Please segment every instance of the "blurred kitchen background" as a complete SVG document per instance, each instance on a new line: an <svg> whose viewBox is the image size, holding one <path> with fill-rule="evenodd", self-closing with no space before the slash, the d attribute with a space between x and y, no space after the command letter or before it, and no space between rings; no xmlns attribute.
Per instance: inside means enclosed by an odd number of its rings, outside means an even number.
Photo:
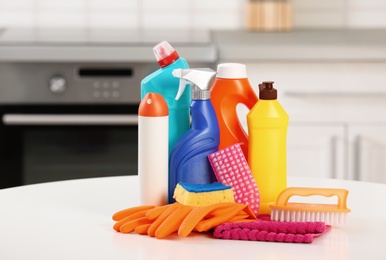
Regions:
<svg viewBox="0 0 386 260"><path fill-rule="evenodd" d="M10 1L0 0L0 26L11 27L43 27L66 28L113 28L136 29L140 30L149 29L242 29L246 28L246 13L249 0L187 0L181 1L165 0L161 1L153 0L68 0L64 1L46 0L14 0ZM312 0L292 0L293 14L293 25L296 29L305 28L386 28L386 2L382 0L326 0L322 1ZM267 2L281 2L274 0L268 0Z"/></svg>
<svg viewBox="0 0 386 260"><path fill-rule="evenodd" d="M261 81L273 80L279 92L279 100L290 116L287 144L288 174L294 176L336 178L386 183L386 0L186 0L182 1L162 0L68 0L64 1L42 0L0 0L0 117L0 188L31 183L77 178L137 174L137 110L140 99L139 88L141 79L158 68L151 49L159 41L168 40L192 67L209 67L216 69L217 63L236 62L246 64L249 79L255 90ZM241 105L238 109L242 123L246 125L246 108Z"/></svg>

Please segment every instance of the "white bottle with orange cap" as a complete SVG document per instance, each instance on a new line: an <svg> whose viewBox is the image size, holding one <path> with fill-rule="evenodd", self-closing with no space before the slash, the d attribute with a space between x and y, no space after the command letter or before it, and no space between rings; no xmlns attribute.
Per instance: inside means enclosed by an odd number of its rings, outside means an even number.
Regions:
<svg viewBox="0 0 386 260"><path fill-rule="evenodd" d="M142 205L163 205L167 204L168 188L168 132L168 119L169 119L167 103L161 94L153 93L147 93L140 103L138 113L138 165L139 187L139 203Z"/></svg>

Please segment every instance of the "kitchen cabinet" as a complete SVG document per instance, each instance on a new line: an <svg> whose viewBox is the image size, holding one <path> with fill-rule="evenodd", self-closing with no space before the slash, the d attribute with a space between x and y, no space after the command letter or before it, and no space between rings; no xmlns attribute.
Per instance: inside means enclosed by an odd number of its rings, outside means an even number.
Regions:
<svg viewBox="0 0 386 260"><path fill-rule="evenodd" d="M346 174L345 138L345 134L346 130L345 126L339 125L311 125L299 123L291 123L288 128L287 139L287 174L291 176L313 177L330 178L344 178Z"/></svg>
<svg viewBox="0 0 386 260"><path fill-rule="evenodd" d="M386 183L386 122L382 125L368 124L347 123L328 125L330 124L320 124L293 123L289 125L287 137L287 174L293 176L333 178L355 180L382 183Z"/></svg>
<svg viewBox="0 0 386 260"><path fill-rule="evenodd" d="M378 182L386 183L386 124L384 125L355 125L351 126L348 132L349 148L349 156L350 160L349 169L349 178L356 179L361 181Z"/></svg>

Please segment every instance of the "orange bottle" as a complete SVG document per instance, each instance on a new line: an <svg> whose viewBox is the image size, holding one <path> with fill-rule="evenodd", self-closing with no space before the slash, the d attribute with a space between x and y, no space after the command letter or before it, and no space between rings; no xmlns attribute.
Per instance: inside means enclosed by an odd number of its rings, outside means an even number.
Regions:
<svg viewBox="0 0 386 260"><path fill-rule="evenodd" d="M246 71L246 67L244 64L234 63L223 63L218 65L217 70L217 75L211 90L211 100L215 110L220 130L220 141L219 150L238 143L242 143L241 148L246 158L248 158L248 136L244 130L237 114L236 108L238 104L244 104L250 111L258 100L257 96L249 82Z"/></svg>

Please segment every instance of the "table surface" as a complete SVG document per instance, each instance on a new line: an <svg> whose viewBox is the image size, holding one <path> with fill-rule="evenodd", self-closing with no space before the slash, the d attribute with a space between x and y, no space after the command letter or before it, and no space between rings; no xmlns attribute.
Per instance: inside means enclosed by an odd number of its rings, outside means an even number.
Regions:
<svg viewBox="0 0 386 260"><path fill-rule="evenodd" d="M138 205L138 176L128 176L75 180L32 185L0 190L0 259L156 259L257 259L386 259L386 185L361 182L325 179L300 178L290 177L287 186L324 187L344 188L349 190L348 207L352 210L345 226L334 226L331 231L318 238L311 244L303 244L223 240L213 238L211 234L195 233L186 238L180 238L176 235L160 240L146 236L116 233L112 228L114 222L111 218L112 214L121 209ZM327 199L317 196L313 199L322 201Z"/></svg>

